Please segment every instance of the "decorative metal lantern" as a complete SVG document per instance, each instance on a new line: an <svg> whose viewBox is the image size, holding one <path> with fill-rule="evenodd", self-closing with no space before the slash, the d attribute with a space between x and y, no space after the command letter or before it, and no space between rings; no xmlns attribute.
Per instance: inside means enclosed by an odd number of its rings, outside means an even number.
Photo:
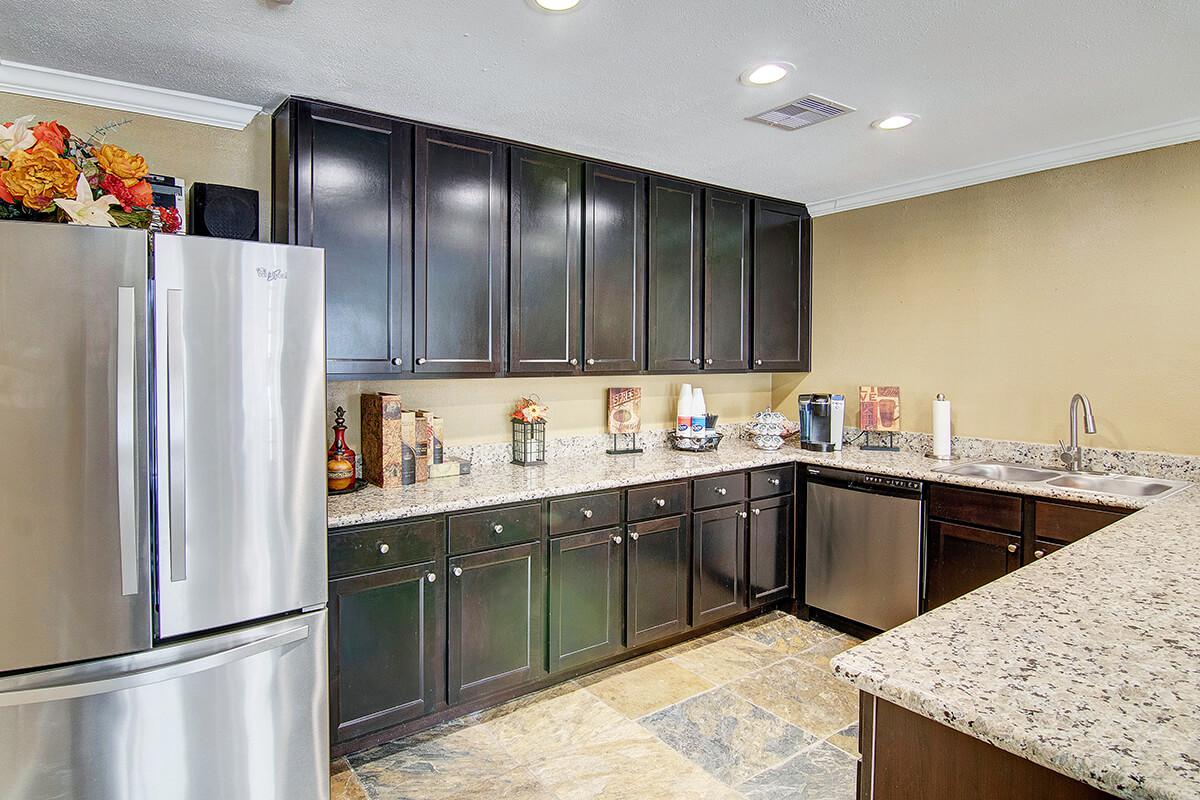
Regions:
<svg viewBox="0 0 1200 800"><path fill-rule="evenodd" d="M512 464L527 466L545 464L545 431L546 425L545 421L533 422L527 422L512 420Z"/></svg>

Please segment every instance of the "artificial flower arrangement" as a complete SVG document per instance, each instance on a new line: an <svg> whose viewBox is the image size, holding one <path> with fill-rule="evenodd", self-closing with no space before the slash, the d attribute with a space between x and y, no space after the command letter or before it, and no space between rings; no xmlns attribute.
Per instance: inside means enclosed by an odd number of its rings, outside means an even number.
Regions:
<svg viewBox="0 0 1200 800"><path fill-rule="evenodd" d="M181 220L177 210L154 205L152 189L145 179L150 170L142 156L130 153L116 145L99 143L94 135L84 140L56 121L35 122L31 114L0 125L0 219L24 219L108 227L150 228L154 221L166 233L179 231Z"/></svg>
<svg viewBox="0 0 1200 800"><path fill-rule="evenodd" d="M513 421L532 424L547 421L548 405L543 404L536 395L520 398L511 416Z"/></svg>

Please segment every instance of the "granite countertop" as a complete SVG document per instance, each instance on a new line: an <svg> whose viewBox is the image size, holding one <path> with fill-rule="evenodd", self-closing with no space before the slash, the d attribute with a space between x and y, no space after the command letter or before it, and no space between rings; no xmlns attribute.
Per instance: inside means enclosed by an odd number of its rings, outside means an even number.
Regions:
<svg viewBox="0 0 1200 800"><path fill-rule="evenodd" d="M482 467L468 475L433 479L421 484L386 490L371 485L354 494L329 497L327 522L331 528L579 493L744 469L795 461L936 482L1136 509L1147 505L1147 500L1049 486L1044 484L1006 482L933 472L944 464L911 452L872 452L850 447L836 453L815 453L788 442L780 451L758 451L747 442L729 437L715 453L685 453L663 448L648 449L644 454L613 456L602 454L555 461L542 466L522 467L509 464Z"/></svg>
<svg viewBox="0 0 1200 800"><path fill-rule="evenodd" d="M842 654L833 660L835 674L858 688L1037 763L1121 797L1166 799L1200 797L1200 488L1193 487L1162 500L1074 544Z"/></svg>

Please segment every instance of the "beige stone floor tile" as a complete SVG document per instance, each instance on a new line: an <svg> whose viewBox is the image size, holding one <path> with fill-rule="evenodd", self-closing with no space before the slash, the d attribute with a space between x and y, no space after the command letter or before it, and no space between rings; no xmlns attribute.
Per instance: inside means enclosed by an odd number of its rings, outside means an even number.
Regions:
<svg viewBox="0 0 1200 800"><path fill-rule="evenodd" d="M467 789L512 770L515 765L502 745L480 734L485 725L475 725L450 731L441 736L430 736L411 743L407 740L401 740L350 759L356 774L372 800L459 800ZM362 760L379 752L385 755Z"/></svg>
<svg viewBox="0 0 1200 800"><path fill-rule="evenodd" d="M860 756L859 747L859 727L857 721L856 723L828 737L827 741L847 753L857 758Z"/></svg>
<svg viewBox="0 0 1200 800"><path fill-rule="evenodd" d="M787 659L730 684L727 688L748 701L786 720L819 738L825 738L855 722L858 718L858 693L850 686L833 677L830 673L803 663L795 659Z"/></svg>
<svg viewBox="0 0 1200 800"><path fill-rule="evenodd" d="M580 686L587 687L613 676L636 670L646 665L662 661L666 658L665 651L655 651L611 666L576 678L574 682Z"/></svg>
<svg viewBox="0 0 1200 800"><path fill-rule="evenodd" d="M684 641L660 651L664 658L668 658L697 649L704 646L730 637L734 635L731 629L722 629L705 635Z"/></svg>
<svg viewBox="0 0 1200 800"><path fill-rule="evenodd" d="M631 719L643 716L712 688L714 684L680 666L672 660L662 660L647 664L635 670L612 675L587 687L587 691L599 698L610 707Z"/></svg>
<svg viewBox="0 0 1200 800"><path fill-rule="evenodd" d="M460 796L462 800L477 798L489 800L557 800L557 795L526 767L521 767L490 777L483 781L464 787Z"/></svg>
<svg viewBox="0 0 1200 800"><path fill-rule="evenodd" d="M789 614L783 614L761 621L753 620L744 628L737 631L738 635L749 638L784 656L797 655L823 641L837 636L838 632L819 623L802 620Z"/></svg>
<svg viewBox="0 0 1200 800"><path fill-rule="evenodd" d="M763 668L782 659L783 655L753 640L739 636L730 636L704 645L695 649L671 656L671 660L688 670L718 685L737 679L749 673Z"/></svg>
<svg viewBox="0 0 1200 800"><path fill-rule="evenodd" d="M824 640L793 656L801 662L825 671L831 671L830 661L832 657L859 644L860 640L843 634Z"/></svg>
<svg viewBox="0 0 1200 800"><path fill-rule="evenodd" d="M334 761L331 765L331 800L369 800L365 789L344 757Z"/></svg>

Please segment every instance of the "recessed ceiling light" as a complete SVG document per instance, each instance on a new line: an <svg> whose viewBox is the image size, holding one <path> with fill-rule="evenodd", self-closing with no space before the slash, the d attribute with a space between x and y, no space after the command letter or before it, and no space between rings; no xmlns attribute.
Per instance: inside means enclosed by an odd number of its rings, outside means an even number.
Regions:
<svg viewBox="0 0 1200 800"><path fill-rule="evenodd" d="M896 114L877 120L872 123L872 127L881 130L888 131L902 129L912 124L919 117L914 114Z"/></svg>
<svg viewBox="0 0 1200 800"><path fill-rule="evenodd" d="M739 79L743 84L751 86L763 86L775 83L784 78L794 69L794 65L788 62L778 61L762 64L749 68L742 73Z"/></svg>
<svg viewBox="0 0 1200 800"><path fill-rule="evenodd" d="M537 10L552 13L562 13L570 11L579 6L582 0L527 0L530 5Z"/></svg>

